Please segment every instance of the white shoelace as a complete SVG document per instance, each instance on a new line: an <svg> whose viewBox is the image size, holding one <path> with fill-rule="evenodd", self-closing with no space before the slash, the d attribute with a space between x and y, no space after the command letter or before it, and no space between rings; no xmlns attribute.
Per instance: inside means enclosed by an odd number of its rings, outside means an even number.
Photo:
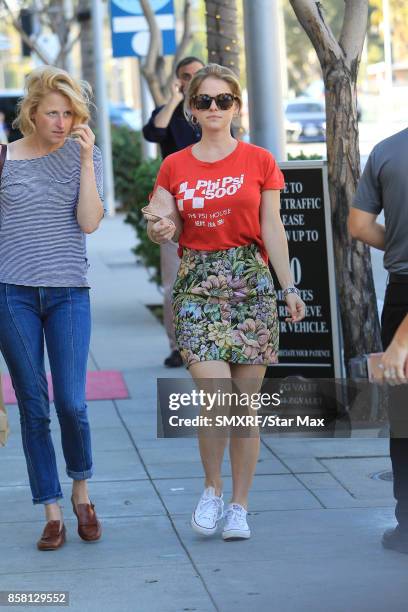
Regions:
<svg viewBox="0 0 408 612"><path fill-rule="evenodd" d="M211 519L215 516L218 516L219 512L219 503L214 497L212 497L201 499L198 510L200 515L204 518Z"/></svg>
<svg viewBox="0 0 408 612"><path fill-rule="evenodd" d="M244 510L234 505L228 508L226 514L226 518L227 522L237 522L238 526L247 529L246 518L246 514Z"/></svg>

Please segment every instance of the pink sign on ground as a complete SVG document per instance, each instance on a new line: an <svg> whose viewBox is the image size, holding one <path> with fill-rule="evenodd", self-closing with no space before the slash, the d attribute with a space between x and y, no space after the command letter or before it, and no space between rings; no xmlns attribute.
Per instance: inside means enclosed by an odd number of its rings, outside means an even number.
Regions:
<svg viewBox="0 0 408 612"><path fill-rule="evenodd" d="M102 400L125 399L129 397L128 390L125 381L121 372L115 370L107 371L87 371L86 396L86 400ZM9 375L2 375L1 378L5 404L16 404L17 402ZM53 393L51 375L47 374L50 401L53 401Z"/></svg>

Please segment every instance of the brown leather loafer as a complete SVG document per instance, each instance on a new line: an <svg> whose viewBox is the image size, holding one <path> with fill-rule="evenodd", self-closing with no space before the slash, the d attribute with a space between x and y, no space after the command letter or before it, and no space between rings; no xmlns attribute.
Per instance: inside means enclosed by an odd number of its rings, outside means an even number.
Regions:
<svg viewBox="0 0 408 612"><path fill-rule="evenodd" d="M95 541L100 539L102 531L101 526L96 514L94 505L92 503L88 504L81 504L75 505L73 498L71 496L73 511L78 520L78 533L81 538L86 541Z"/></svg>
<svg viewBox="0 0 408 612"><path fill-rule="evenodd" d="M66 540L66 531L64 523L61 529L61 522L58 520L52 520L47 523L43 531L42 535L40 539L37 543L37 547L39 550L46 551L55 550L62 547Z"/></svg>

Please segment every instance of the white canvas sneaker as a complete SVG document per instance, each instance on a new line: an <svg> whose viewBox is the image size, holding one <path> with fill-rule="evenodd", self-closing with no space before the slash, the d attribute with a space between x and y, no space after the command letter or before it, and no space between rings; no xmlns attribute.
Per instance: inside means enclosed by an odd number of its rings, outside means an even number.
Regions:
<svg viewBox="0 0 408 612"><path fill-rule="evenodd" d="M203 535L211 535L215 533L217 529L217 523L223 516L223 510L224 504L222 496L216 496L214 487L207 487L204 491L192 515L191 524L194 531Z"/></svg>
<svg viewBox="0 0 408 612"><path fill-rule="evenodd" d="M225 525L222 534L223 540L246 539L250 538L251 533L246 519L247 511L240 504L230 503L225 513Z"/></svg>

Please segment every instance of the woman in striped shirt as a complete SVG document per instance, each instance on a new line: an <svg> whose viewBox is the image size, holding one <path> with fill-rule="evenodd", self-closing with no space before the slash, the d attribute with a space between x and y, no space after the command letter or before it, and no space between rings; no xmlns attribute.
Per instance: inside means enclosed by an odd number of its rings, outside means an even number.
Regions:
<svg viewBox="0 0 408 612"><path fill-rule="evenodd" d="M89 117L89 85L75 81L67 72L49 66L36 69L27 77L26 94L20 102L16 124L24 136L1 150L4 163L0 187L0 348L9 369L19 405L23 445L34 504L44 504L47 523L37 545L40 550L54 550L65 543L65 528L58 500L63 497L58 475L55 454L50 432L50 408L44 362L44 337L46 344L53 382L55 406L61 429L62 446L68 475L73 479L72 502L78 521L78 533L85 540L98 540L101 534L101 527L88 496L87 480L92 474L92 461L90 431L85 400L85 380L91 328L85 235L96 230L103 216L102 167L100 151L94 145L94 135L87 124Z"/></svg>

